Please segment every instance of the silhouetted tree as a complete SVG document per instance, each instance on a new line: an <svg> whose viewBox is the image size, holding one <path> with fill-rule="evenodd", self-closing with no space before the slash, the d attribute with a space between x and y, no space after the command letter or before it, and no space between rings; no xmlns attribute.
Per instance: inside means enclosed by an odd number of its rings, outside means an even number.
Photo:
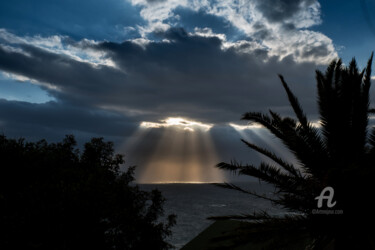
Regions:
<svg viewBox="0 0 375 250"><path fill-rule="evenodd" d="M250 112L243 115L242 119L260 124L278 138L294 155L299 165L291 164L267 149L259 147L247 141L242 140L247 146L272 160L273 163L262 163L258 166L250 165L242 165L236 162L228 163L219 163L216 167L236 172L241 175L246 175L256 177L275 186L275 194L271 197L267 197L228 183L220 186L234 189L269 200L275 204L298 214L293 216L277 217L270 216L266 213L238 216L214 217L214 219L228 219L232 218L254 220L258 222L251 231L247 230L247 240L252 239L256 233L276 231L283 236L283 241L275 248L282 249L282 244L286 244L285 249L300 236L305 237L305 242L310 248L319 249L375 249L375 232L374 228L375 218L375 207L373 199L375 172L375 126L369 131L369 114L374 110L369 110L369 92L371 81L371 65L373 55L371 55L366 68L359 72L354 58L346 68L340 60L335 60L328 67L325 74L317 70L316 74L320 120L320 128L315 127L309 122L296 97L291 91L281 75L279 76L297 118L283 117L270 110L268 114ZM332 208L325 207L321 209L342 210L344 214L325 215L313 213L318 208L316 197L320 195L323 189L328 186L334 188L334 200L337 204Z"/></svg>
<svg viewBox="0 0 375 250"><path fill-rule="evenodd" d="M155 190L148 192L140 190L138 186L131 183L133 179L134 167L130 167L126 172L120 172L119 168L124 162L122 155L114 154L113 144L109 142L104 142L102 138L93 138L90 142L86 143L82 155L76 147L76 142L73 136L68 136L60 143L49 144L44 140L34 143L26 142L22 139L18 140L8 139L4 136L0 136L0 157L1 161L0 174L0 249L167 249L171 247L165 240L171 233L170 228L175 222L175 217L171 214L164 223L160 218L163 214L163 205L164 199L159 191Z"/></svg>

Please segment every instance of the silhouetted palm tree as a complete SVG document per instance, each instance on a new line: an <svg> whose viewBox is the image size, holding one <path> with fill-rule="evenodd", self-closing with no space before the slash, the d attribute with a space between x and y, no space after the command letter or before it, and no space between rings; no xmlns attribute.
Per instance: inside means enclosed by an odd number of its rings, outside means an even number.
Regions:
<svg viewBox="0 0 375 250"><path fill-rule="evenodd" d="M289 88L283 77L279 76L297 118L283 117L270 110L268 114L250 112L243 115L242 119L260 124L281 140L286 147L293 153L299 166L289 163L267 149L259 147L247 141L242 140L247 146L272 160L275 164L262 162L260 166L248 165L242 165L236 162L217 164L219 168L236 172L241 175L246 175L256 177L263 181L274 185L276 192L271 198L242 188L233 184L226 183L219 186L238 190L266 199L296 214L283 217L273 217L265 213L249 215L218 217L212 217L216 219L243 219L256 220L258 224L252 224L253 229L244 231L248 241L252 234L270 231L286 232L287 238L293 242L298 236L305 237L305 244L314 249L375 249L374 217L375 209L373 200L375 188L375 128L369 126L369 115L375 110L369 110L369 95L371 72L372 54L365 69L359 72L354 58L347 67L343 66L341 60L335 60L328 67L325 73L316 71L320 120L320 126L316 127L309 122L296 97ZM331 208L321 207L326 211L340 211L344 213L327 215L317 214L317 198L325 187L333 187L335 206Z"/></svg>

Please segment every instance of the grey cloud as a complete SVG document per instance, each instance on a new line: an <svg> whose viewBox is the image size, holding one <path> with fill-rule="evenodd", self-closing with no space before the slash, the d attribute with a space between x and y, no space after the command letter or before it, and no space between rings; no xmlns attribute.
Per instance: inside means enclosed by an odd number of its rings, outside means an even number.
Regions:
<svg viewBox="0 0 375 250"><path fill-rule="evenodd" d="M291 31L296 29L296 26L292 23L288 22L283 24L283 28L287 31Z"/></svg>
<svg viewBox="0 0 375 250"><path fill-rule="evenodd" d="M180 116L212 123L230 122L238 119L242 113L250 110L263 111L273 108L280 110L288 105L277 75L281 72L290 83L292 88L302 99L308 111L314 110L315 103L314 64L306 63L297 64L289 57L280 60L276 57L270 57L264 62L266 51L260 50L252 54L239 52L234 48L221 50L222 41L216 37L191 36L181 29L171 29L164 36L171 42L152 42L142 47L130 41L119 43L106 42L96 45L90 45L92 49L107 53L120 69L103 66L98 67L63 56L29 46L23 48L30 56L0 48L0 69L52 84L58 87L61 91L48 90L56 99L69 103L79 103L96 108L100 106L115 107L126 112L130 110L135 111L134 119L155 121L170 116Z"/></svg>
<svg viewBox="0 0 375 250"><path fill-rule="evenodd" d="M61 140L63 135L74 133L82 136L86 134L85 139L95 136L104 136L114 140L123 139L131 135L138 126L138 123L131 119L120 114L113 112L95 109L85 106L75 106L64 103L52 102L41 104L35 104L23 102L0 99L0 125L2 132L11 137L24 137L37 140L44 138L46 135L49 139L56 140Z"/></svg>
<svg viewBox="0 0 375 250"><path fill-rule="evenodd" d="M168 1L166 0L146 0L147 2L147 3L151 4L162 3Z"/></svg>
<svg viewBox="0 0 375 250"><path fill-rule="evenodd" d="M278 72L293 80L297 87L298 81L311 82L305 86L311 91L314 87L314 63L296 64L290 57L280 61L278 57L265 58L267 51L259 49L250 54L239 53L233 48L225 51L221 49L221 40L215 37L188 36L179 29L168 30L166 37L173 41L169 43L149 43L145 50L134 48L134 44L127 42L122 44L108 43L101 44L98 49L108 50L113 60L127 70L130 75L141 78L137 81L155 89L155 95L151 97L156 105L160 105L160 108L174 113L187 111L188 116L197 115L197 110L203 112L199 119L228 121L234 118L233 113L246 111L248 107L263 110L271 106L281 106L286 104L284 96L280 95L282 90L277 77ZM303 72L296 80L292 79L296 72ZM268 59L265 63L262 59ZM215 115L221 113L219 117Z"/></svg>
<svg viewBox="0 0 375 250"><path fill-rule="evenodd" d="M327 55L329 52L327 48L323 43L322 45L311 47L304 47L304 50L302 52L302 56L304 57L319 56L317 57Z"/></svg>
<svg viewBox="0 0 375 250"><path fill-rule="evenodd" d="M272 33L269 30L265 29L259 29L258 31L254 32L253 36L258 39L263 40L268 39L272 37Z"/></svg>
<svg viewBox="0 0 375 250"><path fill-rule="evenodd" d="M23 45L21 46L26 54L8 51L0 45L0 68L4 71L26 76L32 79L36 79L40 82L52 83L54 85L59 87L62 91L73 95L79 89L84 89L86 94L79 98L89 99L95 96L99 92L105 94L109 91L103 83L109 81L119 83L127 77L122 72L109 67L103 66L97 68L87 63L77 61L63 55L49 52L45 50L28 45Z"/></svg>
<svg viewBox="0 0 375 250"><path fill-rule="evenodd" d="M80 44L105 53L116 63L118 69L104 66L96 67L84 62L80 62L68 57L30 46L22 47L23 53L12 51L0 46L0 70L25 76L40 82L48 82L61 90L45 89L58 101L40 104L0 100L0 128L7 136L16 137L20 136L35 140L43 138L56 141L61 139L64 134L76 134L81 142L95 136L102 136L109 140L114 141L119 153L123 153L128 164L139 165L139 173L154 160L161 159L168 156L168 147L169 141L165 139L164 129L139 130L139 124L143 121L153 122L173 116L180 116L208 123L215 123L214 127L208 132L218 157L217 161L229 161L234 158L244 162L260 162L259 156L244 146L240 141L241 136L232 128L227 126L228 122L238 123L242 113L249 111L266 111L270 108L284 114L290 114L291 110L277 75L279 73L283 74L293 90L299 96L303 106L308 114L316 114L315 105L314 63L296 63L290 56L281 60L277 57L269 57L266 51L260 49L252 53L243 53L234 47L223 51L221 39L214 37L205 37L189 35L183 29L171 29L164 36L170 42L150 42L142 47L131 41L120 43L103 42L96 45L90 44ZM267 134L256 135L254 132L247 137L253 142L262 145L267 145ZM174 151L173 160L182 164L188 155L183 146L180 151ZM203 167L216 161L206 162L203 147L202 151L196 155ZM102 106L115 107L117 111L103 109ZM157 147L162 151L154 158ZM137 135L137 140L132 141L132 134ZM125 141L129 147L122 147ZM137 133L143 131L142 137ZM162 141L165 145L160 147Z"/></svg>
<svg viewBox="0 0 375 250"><path fill-rule="evenodd" d="M256 6L257 4L257 9L261 12L266 19L271 22L283 22L291 19L302 10L308 6L316 2L316 0L258 0Z"/></svg>

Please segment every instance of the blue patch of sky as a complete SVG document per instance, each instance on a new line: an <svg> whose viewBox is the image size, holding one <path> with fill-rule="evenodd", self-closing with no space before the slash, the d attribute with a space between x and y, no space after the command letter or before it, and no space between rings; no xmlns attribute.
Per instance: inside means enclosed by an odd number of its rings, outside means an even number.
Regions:
<svg viewBox="0 0 375 250"><path fill-rule="evenodd" d="M42 87L32 83L29 81L21 81L13 79L9 77L0 71L0 98L5 99L11 101L21 101L33 103L44 103L55 100L54 98L49 95L47 91L45 91Z"/></svg>
<svg viewBox="0 0 375 250"><path fill-rule="evenodd" d="M79 40L84 38L98 40L107 40L121 42L121 41L139 36L138 32L125 27L136 27L136 25L144 25L145 22L141 16L139 7L131 5L128 1L122 0L84 0L80 1L72 0L40 0L36 1L24 0L14 0L10 1L0 1L0 28L4 28L18 35L40 35L44 36L55 35L66 35L76 40Z"/></svg>
<svg viewBox="0 0 375 250"><path fill-rule="evenodd" d="M370 54L375 48L375 16L372 14L375 13L375 1L371 0L350 1L334 0L330 0L328 1L320 1L322 13L322 24L314 27L312 29L321 32L331 38L338 49L339 55L343 60L346 65L354 56L361 68L365 66Z"/></svg>

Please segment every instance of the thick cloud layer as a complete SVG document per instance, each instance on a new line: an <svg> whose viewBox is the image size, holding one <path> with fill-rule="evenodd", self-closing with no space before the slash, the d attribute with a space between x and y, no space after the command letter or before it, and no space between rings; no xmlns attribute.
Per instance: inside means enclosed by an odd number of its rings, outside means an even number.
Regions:
<svg viewBox="0 0 375 250"><path fill-rule="evenodd" d="M4 99L0 99L0 127L6 135L14 137L20 136L35 140L45 138L56 141L66 134L75 133L81 141L93 136L102 136L115 142L120 152L131 154L130 163L147 166L151 160L164 165L163 159L169 157L186 163L188 157L191 164L212 164L220 160L230 160L233 156L246 160L261 160L254 154L249 154L238 139L242 136L264 145L269 144L269 137L261 130L254 132L233 127L229 123L238 123L242 113L249 111L266 111L270 108L285 115L291 115L291 110L277 74L283 74L292 90L298 95L305 110L312 118L316 119L314 71L336 57L337 53L330 38L309 28L321 23L319 2L315 0L281 1L216 1L134 0L121 4L110 0L107 7L95 0L90 10L102 10L98 18L102 18L103 22L98 21L94 12L82 14L78 6L74 6L74 18L66 20L61 13L71 12L73 7L72 1L60 6L56 3L45 3L44 8L56 11L56 19L52 19L52 12L44 15L46 22L41 22L40 17L35 17L36 22L29 24L31 31L27 33L15 22L24 23L33 13L7 19L14 20L7 24L0 19L0 53L0 71L11 80L25 82L37 86L44 96L50 96L51 101L34 103L12 100L3 95ZM181 127L174 130L166 127L167 117L181 117L213 126L208 132ZM142 128L141 124L155 124L153 129ZM118 15L122 11L130 17L124 20ZM179 148L170 146L173 141L182 143ZM7 9L15 11L15 5L10 3ZM111 17L110 8L116 8ZM123 10L127 5L131 11ZM50 19L51 27L46 24Z"/></svg>
<svg viewBox="0 0 375 250"><path fill-rule="evenodd" d="M260 111L275 107L280 110L287 104L285 96L280 93L282 89L276 73L283 74L297 93L303 96L308 110L313 110L314 98L311 94L314 89L314 70L316 66L311 63L296 63L290 58L281 59L267 55L267 51L255 50L250 53L240 52L248 45L234 46L223 49L223 41L216 37L207 37L188 34L182 29L170 29L163 36L166 42L152 42L142 45L129 41L120 44L111 42L85 45L89 49L104 53L115 63L116 67L102 65L98 66L28 45L20 45L17 52L4 46L0 47L0 68L5 71L32 79L45 84L46 88L57 100L122 111L125 115L136 116L143 120L147 119L156 120L171 116L182 116L211 123L230 122L237 119L241 113L250 109Z"/></svg>

